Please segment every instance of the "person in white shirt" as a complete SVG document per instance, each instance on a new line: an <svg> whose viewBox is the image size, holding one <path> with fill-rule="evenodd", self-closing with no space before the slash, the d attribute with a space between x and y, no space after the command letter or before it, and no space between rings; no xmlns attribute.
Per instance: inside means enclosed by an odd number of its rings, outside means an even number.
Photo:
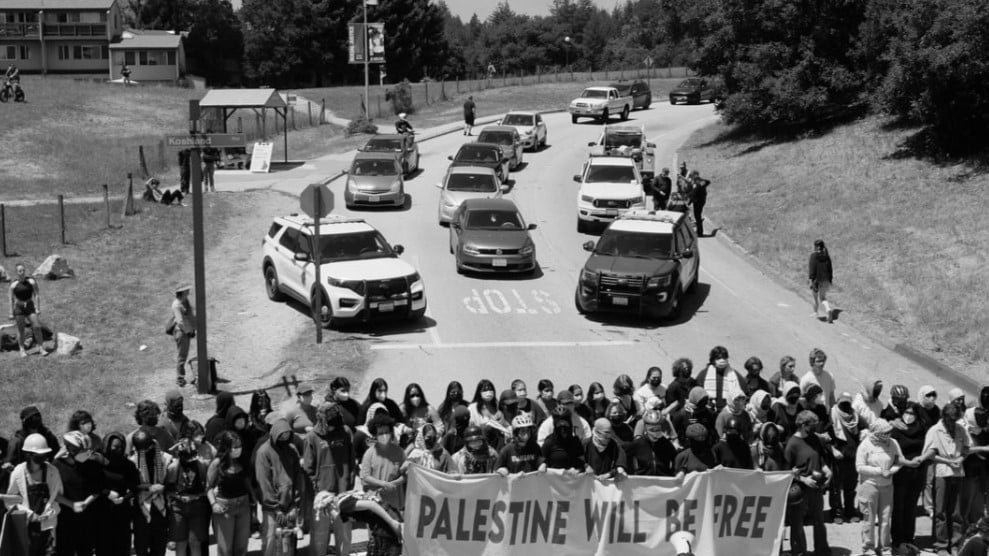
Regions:
<svg viewBox="0 0 989 556"><path fill-rule="evenodd" d="M863 383L862 391L856 394L852 406L854 412L869 425L879 419L884 407L884 403L879 399L883 388L883 384L881 380L873 379L866 379Z"/></svg>
<svg viewBox="0 0 989 556"><path fill-rule="evenodd" d="M836 402L836 389L834 377L830 372L824 369L827 357L824 351L818 348L813 348L810 352L809 357L810 371L801 377L799 385L802 392L806 390L807 383L815 382L822 388L823 392L822 403L826 403L827 407L832 407Z"/></svg>
<svg viewBox="0 0 989 556"><path fill-rule="evenodd" d="M652 398L655 397L665 401L666 393L666 387L662 384L663 372L661 368L655 366L648 368L646 376L640 386L633 394L633 398L636 406L640 411L640 415L646 411L647 402Z"/></svg>
<svg viewBox="0 0 989 556"><path fill-rule="evenodd" d="M572 394L567 390L561 390L557 396L557 405L564 406L570 411L571 421L573 425L573 434L583 443L587 442L590 438L592 432L588 422L575 412L575 400ZM540 425L537 432L537 443L542 446L547 437L553 433L553 418L546 418Z"/></svg>

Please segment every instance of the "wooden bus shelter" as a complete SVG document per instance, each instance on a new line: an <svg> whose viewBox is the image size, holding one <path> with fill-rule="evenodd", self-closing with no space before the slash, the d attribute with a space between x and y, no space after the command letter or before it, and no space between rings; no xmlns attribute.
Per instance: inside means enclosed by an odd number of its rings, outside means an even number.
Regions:
<svg viewBox="0 0 989 556"><path fill-rule="evenodd" d="M276 125L278 116L283 120L283 130L284 162L288 163L287 128L287 114L290 107L278 92L273 89L215 89L209 91L200 101L200 108L211 108L220 110L222 114L223 133L228 133L227 124L228 120L238 109L251 109L262 121L266 121L267 110L272 108L276 117Z"/></svg>

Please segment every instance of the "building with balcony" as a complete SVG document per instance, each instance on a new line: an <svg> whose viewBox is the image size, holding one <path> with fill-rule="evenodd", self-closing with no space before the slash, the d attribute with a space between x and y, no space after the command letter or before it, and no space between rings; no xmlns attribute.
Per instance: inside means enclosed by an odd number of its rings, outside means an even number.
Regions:
<svg viewBox="0 0 989 556"><path fill-rule="evenodd" d="M110 43L111 61L109 69L111 80L121 79L121 70L124 63L131 71L130 79L139 83L153 81L167 81L174 82L185 74L185 55L182 35L171 31L151 30L136 30L126 29L118 42Z"/></svg>

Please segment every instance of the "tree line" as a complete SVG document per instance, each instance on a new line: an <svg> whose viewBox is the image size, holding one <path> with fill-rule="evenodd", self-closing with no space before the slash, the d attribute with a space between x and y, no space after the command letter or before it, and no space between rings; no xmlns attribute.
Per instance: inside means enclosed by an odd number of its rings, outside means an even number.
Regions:
<svg viewBox="0 0 989 556"><path fill-rule="evenodd" d="M981 149L989 138L989 2L982 0L628 0L608 12L588 0L554 0L547 17L516 14L504 0L487 19L454 17L444 3L427 0L380 0L378 6L368 6L367 21L385 23L386 63L374 68L374 81L382 70L386 81L467 78L484 74L490 64L500 73L551 71L569 67L576 71L643 67L649 58L655 67L686 65L699 74L711 77L722 87L718 108L726 121L748 129L774 133L784 129L813 128L831 120L868 111L887 113L926 127L919 139L924 150L955 154ZM127 0L130 23L136 27L186 30L190 72L205 76L212 85L318 86L362 83L364 67L348 63L348 23L363 21L362 0L246 0L236 13L228 0Z"/></svg>

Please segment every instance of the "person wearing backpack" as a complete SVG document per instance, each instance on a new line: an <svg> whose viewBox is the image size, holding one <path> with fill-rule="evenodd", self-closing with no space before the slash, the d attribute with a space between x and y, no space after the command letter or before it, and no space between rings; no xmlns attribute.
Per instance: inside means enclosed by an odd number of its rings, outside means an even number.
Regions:
<svg viewBox="0 0 989 556"><path fill-rule="evenodd" d="M196 335L196 316L193 308L188 298L191 286L185 285L175 289L175 298L171 305L171 317L165 331L175 339L177 349L176 376L176 383L180 388L186 386L185 373L185 367L188 359L191 340Z"/></svg>

